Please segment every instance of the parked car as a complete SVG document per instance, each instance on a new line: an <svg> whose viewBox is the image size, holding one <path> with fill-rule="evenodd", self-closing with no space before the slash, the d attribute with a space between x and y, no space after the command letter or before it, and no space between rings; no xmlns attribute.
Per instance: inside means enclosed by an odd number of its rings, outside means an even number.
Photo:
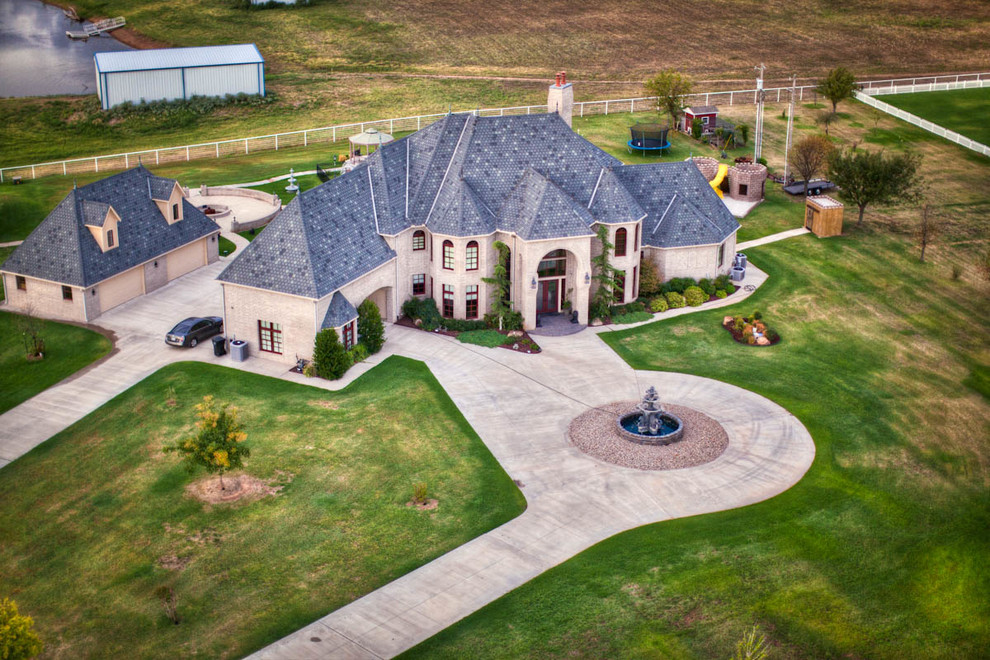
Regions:
<svg viewBox="0 0 990 660"><path fill-rule="evenodd" d="M223 319L219 317L191 317L180 322L167 334L165 340L167 344L183 347L194 347L200 342L223 332Z"/></svg>

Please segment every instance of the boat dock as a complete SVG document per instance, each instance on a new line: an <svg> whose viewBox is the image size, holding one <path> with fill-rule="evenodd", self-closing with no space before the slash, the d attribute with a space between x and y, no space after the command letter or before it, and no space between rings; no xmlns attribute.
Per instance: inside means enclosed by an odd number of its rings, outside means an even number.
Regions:
<svg viewBox="0 0 990 660"><path fill-rule="evenodd" d="M124 17L120 16L114 18L104 19L88 25L84 25L81 31L66 31L66 36L71 39L87 39L91 37L99 36L103 33L122 27L126 24Z"/></svg>

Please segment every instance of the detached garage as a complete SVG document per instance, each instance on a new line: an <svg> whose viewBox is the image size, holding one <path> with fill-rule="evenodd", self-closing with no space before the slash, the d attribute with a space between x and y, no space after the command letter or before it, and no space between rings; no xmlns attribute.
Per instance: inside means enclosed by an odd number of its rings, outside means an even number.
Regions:
<svg viewBox="0 0 990 660"><path fill-rule="evenodd" d="M264 60L255 44L108 52L98 53L94 55L98 95L104 110L126 102L137 103L163 100L188 99L194 96L220 96L242 94L265 95L264 76Z"/></svg>

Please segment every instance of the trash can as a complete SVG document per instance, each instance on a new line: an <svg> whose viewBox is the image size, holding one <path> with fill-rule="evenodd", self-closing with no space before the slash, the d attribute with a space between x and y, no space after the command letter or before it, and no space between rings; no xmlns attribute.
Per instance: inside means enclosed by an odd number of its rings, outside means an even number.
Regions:
<svg viewBox="0 0 990 660"><path fill-rule="evenodd" d="M225 337L221 335L217 335L212 338L213 347L214 355L219 357L226 354L226 347L225 345L226 341Z"/></svg>
<svg viewBox="0 0 990 660"><path fill-rule="evenodd" d="M745 268L739 267L732 267L730 274L730 281L742 281L745 276Z"/></svg>
<svg viewBox="0 0 990 660"><path fill-rule="evenodd" d="M242 362L246 360L248 356L248 349L246 341L242 340L234 340L230 342L231 357L233 361Z"/></svg>
<svg viewBox="0 0 990 660"><path fill-rule="evenodd" d="M733 266L745 269L747 266L747 256L743 253L736 253Z"/></svg>

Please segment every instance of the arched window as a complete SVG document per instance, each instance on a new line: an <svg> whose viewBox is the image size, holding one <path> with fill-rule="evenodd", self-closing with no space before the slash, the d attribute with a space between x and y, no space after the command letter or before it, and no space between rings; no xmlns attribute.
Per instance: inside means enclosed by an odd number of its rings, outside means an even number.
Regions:
<svg viewBox="0 0 990 660"><path fill-rule="evenodd" d="M425 250L425 232L422 230L416 230L413 234L412 240L412 244L413 250Z"/></svg>
<svg viewBox="0 0 990 660"><path fill-rule="evenodd" d="M478 269L478 253L479 247L477 241L470 241L466 247L466 253L465 268L470 271Z"/></svg>
<svg viewBox="0 0 990 660"><path fill-rule="evenodd" d="M626 228L621 228L616 231L614 245L614 256L619 257L626 256L627 232Z"/></svg>
<svg viewBox="0 0 990 660"><path fill-rule="evenodd" d="M455 261L454 256L454 247L452 241L446 239L443 243L443 268L447 270L453 270Z"/></svg>

